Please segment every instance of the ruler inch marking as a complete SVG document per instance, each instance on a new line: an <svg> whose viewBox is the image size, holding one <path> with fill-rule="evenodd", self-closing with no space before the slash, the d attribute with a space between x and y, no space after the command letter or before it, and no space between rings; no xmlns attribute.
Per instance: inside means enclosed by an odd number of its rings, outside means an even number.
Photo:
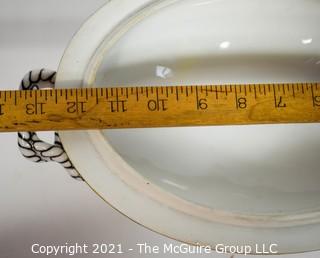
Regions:
<svg viewBox="0 0 320 258"><path fill-rule="evenodd" d="M157 108L158 112L160 110L159 107L159 96L158 87L156 87L156 98Z"/></svg>
<svg viewBox="0 0 320 258"><path fill-rule="evenodd" d="M116 98L117 110L118 113L119 109L119 94L118 96L119 92L118 94L118 88L116 88Z"/></svg>
<svg viewBox="0 0 320 258"><path fill-rule="evenodd" d="M139 88L137 87L135 88L136 94L136 100L138 103L139 99Z"/></svg>
<svg viewBox="0 0 320 258"><path fill-rule="evenodd" d="M272 87L273 86L274 99L274 103L276 109L277 108L277 104L276 93L275 85L273 83Z"/></svg>
<svg viewBox="0 0 320 258"><path fill-rule="evenodd" d="M38 111L37 108L38 108L37 105L38 107L37 103L38 105L37 100L37 94L38 96L37 91L34 95L35 111L35 114L39 113L36 111Z"/></svg>
<svg viewBox="0 0 320 258"><path fill-rule="evenodd" d="M196 102L197 110L199 110L200 109L199 104L199 97L198 88L196 85Z"/></svg>
<svg viewBox="0 0 320 258"><path fill-rule="evenodd" d="M257 98L256 85L254 85L254 94L255 100Z"/></svg>
<svg viewBox="0 0 320 258"><path fill-rule="evenodd" d="M95 92L96 104L99 104L99 98L98 94L98 90L96 87Z"/></svg>
<svg viewBox="0 0 320 258"><path fill-rule="evenodd" d="M216 100L218 99L218 91L216 86L215 85L214 89Z"/></svg>
<svg viewBox="0 0 320 258"><path fill-rule="evenodd" d="M175 86L176 96L176 100L179 101L179 97L178 88L179 87Z"/></svg>
<svg viewBox="0 0 320 258"><path fill-rule="evenodd" d="M55 102L57 105L58 101L58 91L56 90L54 92L55 98Z"/></svg>
<svg viewBox="0 0 320 258"><path fill-rule="evenodd" d="M105 89L104 87L106 99L107 101L109 98L109 91L107 87Z"/></svg>
<svg viewBox="0 0 320 258"><path fill-rule="evenodd" d="M311 84L311 91L312 99L313 107L315 107L316 106L314 92L313 86Z"/></svg>
<svg viewBox="0 0 320 258"><path fill-rule="evenodd" d="M17 103L17 91L14 91L14 104L16 107Z"/></svg>
<svg viewBox="0 0 320 258"><path fill-rule="evenodd" d="M75 96L76 102L75 100L76 104L76 111L78 115L79 113L79 107L78 94L78 90L77 88L75 92Z"/></svg>
<svg viewBox="0 0 320 258"><path fill-rule="evenodd" d="M238 100L237 89L236 84L234 88L235 88L235 95L236 109L240 108L238 106Z"/></svg>

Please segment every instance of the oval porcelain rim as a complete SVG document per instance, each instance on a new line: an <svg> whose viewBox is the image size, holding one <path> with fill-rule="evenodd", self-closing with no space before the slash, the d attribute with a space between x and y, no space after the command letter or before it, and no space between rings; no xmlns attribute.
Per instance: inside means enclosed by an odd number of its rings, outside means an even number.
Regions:
<svg viewBox="0 0 320 258"><path fill-rule="evenodd" d="M215 246L222 239L229 239L225 244L235 244L239 245L268 243L277 240L280 253L288 253L317 250L319 246L316 237L320 231L320 210L310 211L303 213L284 215L244 215L207 208L191 203L173 195L150 183L127 164L113 149L98 130L90 131L60 132L61 139L68 154L73 163L90 187L107 202L115 208L133 220L159 233L189 243ZM70 43L64 54L58 70L56 84L58 88L83 87L90 85L93 72L97 66L97 62L91 62L105 36L112 33L125 21L128 26L142 18L137 13L151 9L156 6L160 8L164 1L166 5L178 0L163 1L151 0L120 0L109 2L91 17L80 29ZM293 236L304 234L306 231L310 236L309 241L301 241ZM103 26L96 26L102 23L106 16L109 22ZM251 238L253 234L261 236L253 242ZM177 223L168 223L168 219ZM144 214L139 213L144 208ZM260 232L263 227L263 234ZM314 240L313 244L310 239Z"/></svg>

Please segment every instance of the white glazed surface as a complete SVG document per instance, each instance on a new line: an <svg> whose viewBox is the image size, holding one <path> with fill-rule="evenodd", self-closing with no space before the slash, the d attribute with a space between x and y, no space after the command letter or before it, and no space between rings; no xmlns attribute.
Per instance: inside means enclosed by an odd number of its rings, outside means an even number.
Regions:
<svg viewBox="0 0 320 258"><path fill-rule="evenodd" d="M320 244L317 238L320 228L319 224L308 224L319 220L318 212L320 204L319 175L317 169L318 151L320 143L317 139L318 125L291 125L287 126L270 126L120 130L104 132L74 132L61 134L64 145L75 165L91 187L115 207L128 216L148 227L167 235L188 242L199 242L213 245L224 240L228 243L245 244L279 242L280 252L293 252L317 249ZM112 2L89 20L75 37L67 51L60 66L57 79L58 87L82 86L211 83L305 81L320 81L319 33L316 24L319 17L319 5L317 1L230 1L167 1L153 1L141 0L134 2L124 0ZM129 20L123 20L145 4L155 4ZM300 236L307 232L310 237L305 243ZM112 145L106 143L106 136Z"/></svg>

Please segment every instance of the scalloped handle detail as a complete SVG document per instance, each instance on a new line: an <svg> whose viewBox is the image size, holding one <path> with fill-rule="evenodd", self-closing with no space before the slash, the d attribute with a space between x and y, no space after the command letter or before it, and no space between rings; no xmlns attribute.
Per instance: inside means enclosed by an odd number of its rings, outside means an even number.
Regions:
<svg viewBox="0 0 320 258"><path fill-rule="evenodd" d="M79 173L73 165L64 149L59 136L56 131L55 134L54 144L52 144L42 141L38 136L36 132L18 132L18 143L19 149L23 156L29 160L35 162L47 162L51 161L59 163L65 168L72 178L77 179L75 180L83 181L83 179ZM26 74L21 82L20 87L21 90L30 90L47 89L51 89L55 87L56 72L46 69L42 69L38 70L33 70Z"/></svg>

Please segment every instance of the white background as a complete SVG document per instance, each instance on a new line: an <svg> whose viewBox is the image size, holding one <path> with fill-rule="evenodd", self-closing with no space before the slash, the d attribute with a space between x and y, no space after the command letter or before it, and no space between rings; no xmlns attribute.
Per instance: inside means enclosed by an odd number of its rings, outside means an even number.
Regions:
<svg viewBox="0 0 320 258"><path fill-rule="evenodd" d="M120 243L127 248L135 248L135 244L146 242L151 245L157 245L161 246L165 243L179 243L150 231L136 224L114 210L105 203L84 183L78 182L70 178L61 166L51 163L34 164L24 159L20 154L16 146L16 133L0 134L0 160L1 164L0 197L0 258L23 257L45 257L32 254L30 248L32 244L37 243L45 245L81 244L106 243ZM0 0L0 89L16 89L21 79L30 69L44 68L57 69L62 54L72 36L88 16L108 0ZM161 257L165 255L143 255L135 251L122 255L109 255L109 257ZM276 257L320 257L320 253L310 253ZM229 257L231 255L212 254L205 257ZM43 135L46 139L51 138L52 134L47 133ZM185 257L181 255L167 255L167 257ZM101 257L93 254L80 257ZM203 255L191 255L188 257L204 257Z"/></svg>

